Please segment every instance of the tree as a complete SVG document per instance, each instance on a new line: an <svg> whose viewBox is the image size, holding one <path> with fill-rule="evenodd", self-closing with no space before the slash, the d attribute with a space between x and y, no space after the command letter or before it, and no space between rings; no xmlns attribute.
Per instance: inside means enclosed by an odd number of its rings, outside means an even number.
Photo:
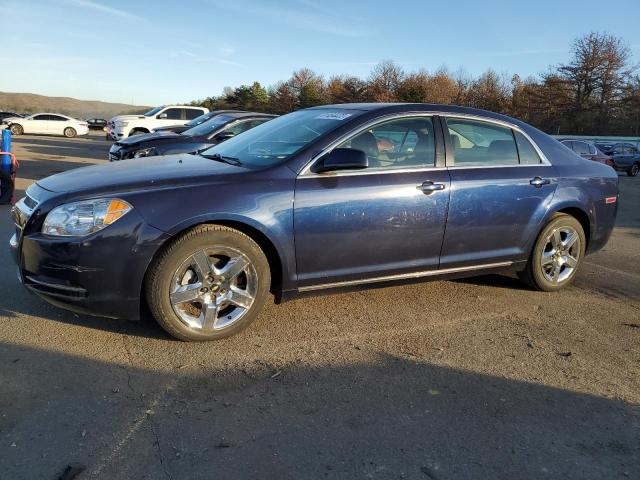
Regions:
<svg viewBox="0 0 640 480"><path fill-rule="evenodd" d="M500 76L492 70L488 70L477 79L471 83L470 87L467 93L467 99L470 105L477 108L498 112L505 112L507 109L509 94L509 88L507 83L504 78Z"/></svg>
<svg viewBox="0 0 640 480"><path fill-rule="evenodd" d="M573 98L572 116L574 121L573 128L577 133L589 133L598 128L607 132L609 125L609 120L611 108L620 98L626 77L631 73L627 65L630 54L629 48L623 44L622 40L609 34L593 32L585 36L574 40L571 53L572 57L569 63L560 65L558 69L558 74L565 79L571 87Z"/></svg>
<svg viewBox="0 0 640 480"><path fill-rule="evenodd" d="M375 66L372 71L369 80L368 96L371 101L380 102L394 102L398 100L398 94L399 88L404 76L403 70L391 60L384 60Z"/></svg>

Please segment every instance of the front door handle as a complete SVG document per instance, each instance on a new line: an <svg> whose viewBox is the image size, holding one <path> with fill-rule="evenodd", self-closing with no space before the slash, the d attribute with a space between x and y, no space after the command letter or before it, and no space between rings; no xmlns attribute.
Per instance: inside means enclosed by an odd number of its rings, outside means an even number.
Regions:
<svg viewBox="0 0 640 480"><path fill-rule="evenodd" d="M416 187L417 189L422 191L423 193L428 195L434 192L435 191L443 190L445 187L445 185L441 183L435 183L431 181L425 181L420 185Z"/></svg>
<svg viewBox="0 0 640 480"><path fill-rule="evenodd" d="M550 179L544 179L538 176L537 176L530 180L530 184L538 188L542 187L544 185L548 185L551 183Z"/></svg>

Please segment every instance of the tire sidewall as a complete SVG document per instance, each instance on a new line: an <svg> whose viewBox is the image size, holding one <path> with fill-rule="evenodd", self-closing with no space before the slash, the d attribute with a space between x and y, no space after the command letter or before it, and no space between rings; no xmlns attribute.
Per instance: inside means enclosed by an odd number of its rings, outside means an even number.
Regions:
<svg viewBox="0 0 640 480"><path fill-rule="evenodd" d="M223 230L205 230L192 235L186 234L179 238L170 246L166 256L161 257L156 267L155 280L148 291L148 300L150 308L160 325L172 335L180 339L190 341L203 341L220 339L236 334L251 324L256 318L262 309L268 295L271 282L269 264L261 249L247 236L231 229ZM169 298L169 294L174 273L184 260L197 251L211 246L227 246L238 250L248 258L256 270L258 284L253 304L240 320L226 328L216 331L203 332L186 326L174 311Z"/></svg>
<svg viewBox="0 0 640 480"><path fill-rule="evenodd" d="M640 166L637 164L635 164L629 169L628 174L629 176L633 177L637 176L639 169L640 171Z"/></svg>
<svg viewBox="0 0 640 480"><path fill-rule="evenodd" d="M570 215L561 214L547 224L540 234L535 244L531 257L529 266L534 283L541 290L550 292L559 290L571 284L580 268L585 255L586 239L583 228L579 221ZM578 234L580 241L580 252L578 260L578 264L571 274L569 278L559 284L554 284L545 278L541 263L541 258L549 235L554 229L563 227L568 226L574 229Z"/></svg>

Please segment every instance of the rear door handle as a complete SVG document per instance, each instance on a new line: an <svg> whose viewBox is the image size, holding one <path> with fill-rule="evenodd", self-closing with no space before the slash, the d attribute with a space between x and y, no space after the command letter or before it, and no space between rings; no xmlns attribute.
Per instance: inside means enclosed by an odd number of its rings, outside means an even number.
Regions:
<svg viewBox="0 0 640 480"><path fill-rule="evenodd" d="M548 185L551 183L550 179L544 179L538 176L537 176L530 180L530 184L538 188L542 187L544 185Z"/></svg>
<svg viewBox="0 0 640 480"><path fill-rule="evenodd" d="M435 183L431 181L425 181L420 185L416 187L417 189L422 191L423 193L428 195L434 192L435 191L443 190L445 187L445 185L441 183Z"/></svg>

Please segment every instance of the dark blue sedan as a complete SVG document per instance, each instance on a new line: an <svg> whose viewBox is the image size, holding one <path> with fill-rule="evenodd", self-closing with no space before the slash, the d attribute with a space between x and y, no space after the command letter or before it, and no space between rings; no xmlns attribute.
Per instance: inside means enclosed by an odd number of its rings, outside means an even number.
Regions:
<svg viewBox="0 0 640 480"><path fill-rule="evenodd" d="M618 178L611 167L582 159L554 139L524 123L502 115L461 107L417 104L354 104L312 108L281 116L196 155L172 155L77 169L37 181L14 209L16 232L11 240L23 285L52 303L80 312L119 318L137 318L145 304L168 333L184 340L211 340L234 334L253 322L271 291L279 302L301 292L406 279L459 277L513 269L531 287L546 291L560 290L573 280L585 255L603 248L611 233L617 212Z"/></svg>

